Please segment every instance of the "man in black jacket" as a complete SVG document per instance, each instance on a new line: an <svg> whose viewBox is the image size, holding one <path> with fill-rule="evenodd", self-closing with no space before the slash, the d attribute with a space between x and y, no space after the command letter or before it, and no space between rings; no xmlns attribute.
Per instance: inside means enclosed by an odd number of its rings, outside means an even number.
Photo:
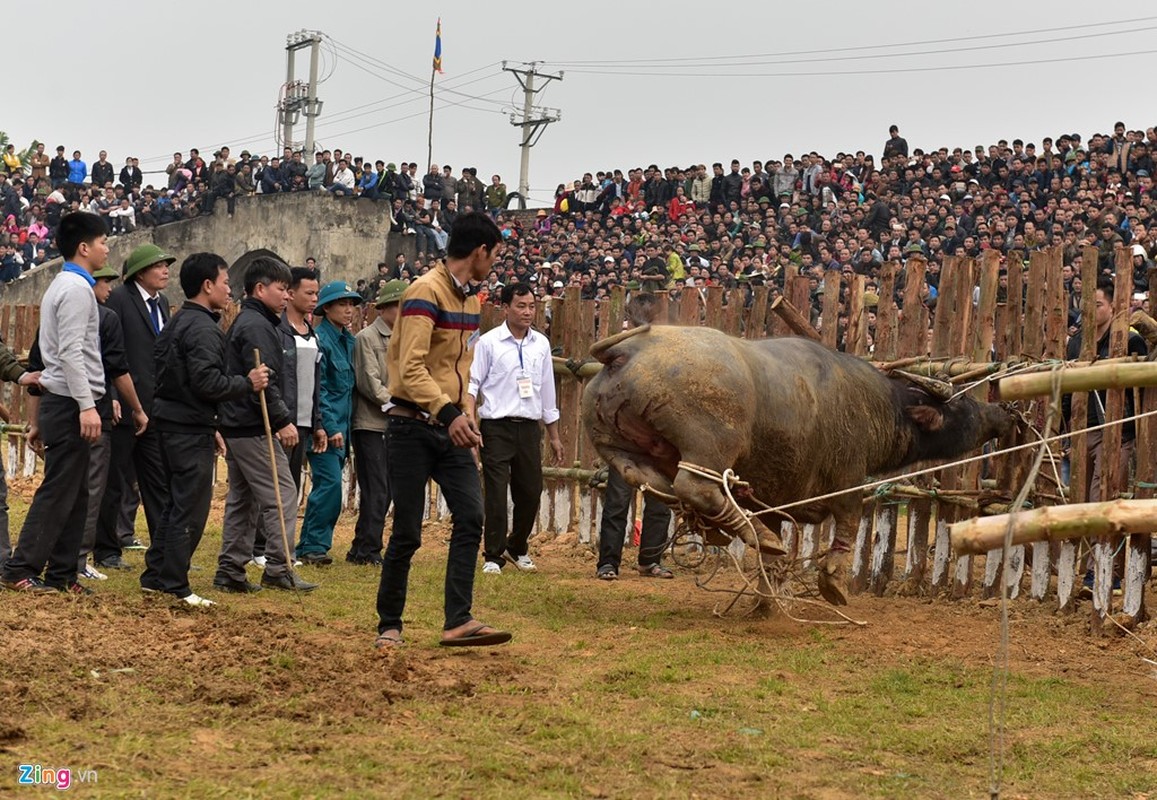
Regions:
<svg viewBox="0 0 1157 800"><path fill-rule="evenodd" d="M226 261L214 253L196 253L185 259L180 270L181 286L187 300L155 345L156 385L153 426L159 429L164 460L164 475L170 489L160 524L146 554L146 569L140 578L143 590L170 593L192 606L209 606L215 603L192 593L188 579L191 558L201 538L210 507L213 485L213 467L217 452L218 403L257 393L268 385L269 369L262 364L241 375L225 373L225 337L219 326L219 312L229 304L231 297ZM252 592L261 588L245 582Z"/></svg>
<svg viewBox="0 0 1157 800"><path fill-rule="evenodd" d="M101 188L102 190L114 182L114 168L112 164L107 161L107 151L101 150L99 154L99 160L92 165L91 176L92 186Z"/></svg>
<svg viewBox="0 0 1157 800"><path fill-rule="evenodd" d="M170 303L163 293L169 278L169 267L176 259L152 244L144 244L134 249L124 264L123 283L112 290L106 305L118 315L123 331L130 372L145 414L151 417L155 378L153 350L156 339L169 322ZM151 428L136 437L129 414L122 414L121 421L113 428L108 485L102 501L93 556L98 568L129 569L122 556L122 542L117 530L117 522L125 495L131 491L131 475L135 474L150 536L155 535L167 498L168 488L164 481L161 448L157 432Z"/></svg>
<svg viewBox="0 0 1157 800"><path fill-rule="evenodd" d="M221 546L214 586L225 591L248 592L245 567L253 551L255 532L252 511L254 507L267 534L266 563L261 582L262 587L310 592L317 585L299 580L292 571L297 504L295 488L286 452L297 445L299 436L294 417L283 399L279 378L285 364L277 327L286 305L288 288L292 279L289 267L272 257L260 257L251 264L245 274L245 301L226 338L226 371L228 375L245 376L255 364L255 350L269 370L270 382L265 393L270 424L282 446L275 448L275 464L270 464L260 400L253 395L221 403L221 432L226 441L229 488L225 508ZM277 491L280 495L282 514L278 515ZM287 542L280 536L283 524Z"/></svg>

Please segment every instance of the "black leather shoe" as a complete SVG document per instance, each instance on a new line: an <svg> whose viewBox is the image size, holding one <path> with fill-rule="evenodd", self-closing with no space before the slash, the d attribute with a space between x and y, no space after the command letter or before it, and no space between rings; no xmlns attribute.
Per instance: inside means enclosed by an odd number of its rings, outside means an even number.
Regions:
<svg viewBox="0 0 1157 800"><path fill-rule="evenodd" d="M351 554L347 554L345 560L349 563L356 565L361 565L382 566L382 557L375 553L368 556L355 556Z"/></svg>
<svg viewBox="0 0 1157 800"><path fill-rule="evenodd" d="M298 558L301 563L305 565L324 566L331 565L333 561L332 557L324 553L301 554Z"/></svg>
<svg viewBox="0 0 1157 800"><path fill-rule="evenodd" d="M133 568L119 555L114 555L96 562L98 567L105 569L128 570Z"/></svg>
<svg viewBox="0 0 1157 800"><path fill-rule="evenodd" d="M261 592L262 587L246 580L239 581L225 578L216 578L213 582L213 587L217 590L229 593L244 594Z"/></svg>
<svg viewBox="0 0 1157 800"><path fill-rule="evenodd" d="M306 582L292 573L287 573L283 575L275 577L263 574L261 580L261 587L288 591L309 592L318 588L318 584Z"/></svg>

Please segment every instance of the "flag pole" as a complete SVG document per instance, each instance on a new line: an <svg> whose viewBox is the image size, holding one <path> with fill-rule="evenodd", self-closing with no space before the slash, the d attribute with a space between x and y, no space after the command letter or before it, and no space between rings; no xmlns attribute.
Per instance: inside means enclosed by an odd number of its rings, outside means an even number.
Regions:
<svg viewBox="0 0 1157 800"><path fill-rule="evenodd" d="M430 103L429 108L428 137L428 149L425 169L429 170L432 163L432 137L434 114L434 82L437 69L432 67L429 94Z"/></svg>
<svg viewBox="0 0 1157 800"><path fill-rule="evenodd" d="M441 72L441 21L438 17L436 32L435 46L433 58L429 93L430 99L428 130L428 148L425 168L428 169L432 162L432 140L434 109L434 86L436 73Z"/></svg>

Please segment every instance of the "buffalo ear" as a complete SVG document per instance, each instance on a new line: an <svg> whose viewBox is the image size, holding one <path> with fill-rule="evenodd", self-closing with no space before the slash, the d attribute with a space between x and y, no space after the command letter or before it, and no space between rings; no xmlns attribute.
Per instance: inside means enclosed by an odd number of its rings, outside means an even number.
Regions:
<svg viewBox="0 0 1157 800"><path fill-rule="evenodd" d="M943 427L944 419L943 414L940 409L929 405L917 405L908 407L906 410L908 417L921 429L927 431L938 431Z"/></svg>

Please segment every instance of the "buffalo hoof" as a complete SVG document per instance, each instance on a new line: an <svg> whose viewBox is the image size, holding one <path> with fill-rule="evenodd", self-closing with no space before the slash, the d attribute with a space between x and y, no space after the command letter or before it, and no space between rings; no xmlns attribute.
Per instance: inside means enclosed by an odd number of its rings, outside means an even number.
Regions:
<svg viewBox="0 0 1157 800"><path fill-rule="evenodd" d="M708 529L705 534L705 541L707 545L723 548L728 547L731 543L732 537L722 531L715 529Z"/></svg>
<svg viewBox="0 0 1157 800"><path fill-rule="evenodd" d="M818 589L822 597L833 605L848 605L847 570L847 553L840 551L831 551L821 558L818 564Z"/></svg>

